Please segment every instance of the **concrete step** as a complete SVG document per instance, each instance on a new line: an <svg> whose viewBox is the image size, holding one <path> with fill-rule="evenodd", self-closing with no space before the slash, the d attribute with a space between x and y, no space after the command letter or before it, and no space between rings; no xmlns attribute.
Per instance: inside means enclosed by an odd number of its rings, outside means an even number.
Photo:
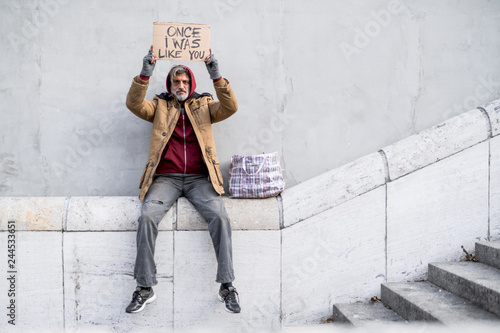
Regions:
<svg viewBox="0 0 500 333"><path fill-rule="evenodd" d="M428 280L446 290L466 299L499 316L500 316L500 270L496 268L480 263L466 261L468 262L453 262L429 263Z"/></svg>
<svg viewBox="0 0 500 333"><path fill-rule="evenodd" d="M475 256L478 261L484 264L500 269L500 241L487 241L483 242L477 242L475 245Z"/></svg>
<svg viewBox="0 0 500 333"><path fill-rule="evenodd" d="M349 324L357 327L378 324L383 324L385 325L395 323L399 324L408 323L404 319L395 312L389 309L380 302L373 303L361 303L335 304L333 307L333 321L336 322Z"/></svg>
<svg viewBox="0 0 500 333"><path fill-rule="evenodd" d="M256 331L259 333L343 333L423 333L453 333L457 332L464 333L498 333L498 325L483 323L463 324L459 325L447 326L426 322L418 322L420 323L404 324L397 325L396 323L391 325L371 326L355 327L337 324L330 324L295 326L286 326L278 331ZM181 331L184 333L196 333L207 332L214 333L218 331L201 330L200 331L190 332Z"/></svg>
<svg viewBox="0 0 500 333"><path fill-rule="evenodd" d="M332 325L334 324L316 324L300 326L287 326L283 327L281 331L265 331L261 333L278 333L276 332L285 333L308 333L341 332L345 332L346 330L344 326Z"/></svg>
<svg viewBox="0 0 500 333"><path fill-rule="evenodd" d="M500 320L497 316L475 305L470 302L440 288L440 287L428 282L410 282L406 283L388 283L382 284L381 291L381 298L383 303L387 305L401 316L410 321L432 321L439 322L446 325L456 325L459 323L470 323L480 321L484 323L496 322L498 324Z"/></svg>

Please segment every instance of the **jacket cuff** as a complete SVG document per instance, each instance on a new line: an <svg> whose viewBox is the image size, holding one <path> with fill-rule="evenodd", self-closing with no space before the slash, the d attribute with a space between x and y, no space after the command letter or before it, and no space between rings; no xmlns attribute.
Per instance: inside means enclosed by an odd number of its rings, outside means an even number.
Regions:
<svg viewBox="0 0 500 333"><path fill-rule="evenodd" d="M151 78L149 76L145 76L141 74L140 73L140 77L143 81L147 81Z"/></svg>
<svg viewBox="0 0 500 333"><path fill-rule="evenodd" d="M218 88L222 88L227 87L227 86L229 82L228 80L222 77L220 79L216 81L214 79L214 87Z"/></svg>
<svg viewBox="0 0 500 333"><path fill-rule="evenodd" d="M148 79L144 80L141 77L141 75L138 75L134 77L133 80L134 83L139 85L142 86L147 87L149 85L149 81Z"/></svg>

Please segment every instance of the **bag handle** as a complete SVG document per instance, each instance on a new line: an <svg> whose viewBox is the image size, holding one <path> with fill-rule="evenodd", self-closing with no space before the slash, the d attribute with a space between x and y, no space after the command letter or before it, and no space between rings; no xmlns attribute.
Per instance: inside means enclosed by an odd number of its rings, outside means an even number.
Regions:
<svg viewBox="0 0 500 333"><path fill-rule="evenodd" d="M260 172L264 165L268 157L267 156L265 157L264 158L258 169L255 173L248 173L245 166L246 165L245 158L246 160L246 156L244 156L243 159L243 169L247 175L254 175Z"/></svg>

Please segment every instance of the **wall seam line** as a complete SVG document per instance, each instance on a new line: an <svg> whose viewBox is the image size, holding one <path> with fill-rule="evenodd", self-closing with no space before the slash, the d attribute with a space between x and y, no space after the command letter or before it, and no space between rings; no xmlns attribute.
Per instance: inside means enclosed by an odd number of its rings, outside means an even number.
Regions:
<svg viewBox="0 0 500 333"><path fill-rule="evenodd" d="M385 184L385 282L388 282L388 184Z"/></svg>
<svg viewBox="0 0 500 333"><path fill-rule="evenodd" d="M175 292L176 287L175 282L175 261L176 257L175 250L176 249L175 245L175 241L178 224L178 210L179 200L176 200L175 205L175 225L172 226L172 281L172 329L175 331Z"/></svg>
<svg viewBox="0 0 500 333"><path fill-rule="evenodd" d="M380 155L381 156L384 167L385 173L385 182L387 183L391 181L390 174L389 164L387 156L384 150L382 149L381 148L378 152Z"/></svg>
<svg viewBox="0 0 500 333"><path fill-rule="evenodd" d="M283 199L281 195L281 194L279 194L276 198L277 202L278 202L279 220L279 227L278 229L280 230L285 228L284 222L284 218Z"/></svg>
<svg viewBox="0 0 500 333"><path fill-rule="evenodd" d="M64 245L65 235L67 228L67 223L69 211L69 206L71 197L65 198L64 207L64 214L62 223L61 238L61 247L62 281L62 293L63 309L62 313L63 319L63 329L66 330L66 305L65 282L65 253L64 249L65 249Z"/></svg>
<svg viewBox="0 0 500 333"><path fill-rule="evenodd" d="M69 208L71 197L69 197L65 199L64 206L64 214L62 224L62 230L63 232L67 231L67 224L69 212Z"/></svg>
<svg viewBox="0 0 500 333"><path fill-rule="evenodd" d="M490 241L491 237L491 156L491 140L489 140L488 145L488 185L487 189L488 201L488 208L487 217L488 221L487 236L487 240Z"/></svg>
<svg viewBox="0 0 500 333"><path fill-rule="evenodd" d="M62 293L63 309L62 313L63 317L63 329L66 330L66 305L65 284L65 265L64 260L65 262L64 247L64 242L65 234L66 233L62 232L61 245L62 245L61 249L62 265Z"/></svg>
<svg viewBox="0 0 500 333"><path fill-rule="evenodd" d="M282 330L283 326L283 230L281 229L279 230L280 236L280 308L279 313L280 327Z"/></svg>
<svg viewBox="0 0 500 333"><path fill-rule="evenodd" d="M487 123L488 129L488 139L492 138L493 136L493 130L491 120L487 111L482 107L477 107L477 108L483 115Z"/></svg>
<svg viewBox="0 0 500 333"><path fill-rule="evenodd" d="M283 329L284 320L283 319L283 252L283 231L285 226L285 222L283 202L283 199L280 193L279 197L280 223L279 231L280 233L280 300L279 319L279 323L280 329ZM279 53L281 56L280 62L281 61L280 65L284 68L284 59L285 55L283 47L283 43L285 36L284 32L285 18L284 14L285 12L285 7L286 3L285 0L281 0L279 10L280 29L279 34ZM286 99L289 93L287 88L284 93L283 100L282 104L283 112L285 112L286 104ZM279 78L284 80L284 85L286 88L286 74L283 73L285 77ZM282 140L283 135L282 131L280 134ZM282 149L283 151L283 144Z"/></svg>
<svg viewBox="0 0 500 333"><path fill-rule="evenodd" d="M491 139L493 136L493 129L491 119L488 113L485 108L481 107L476 107L483 115L487 123L488 127L488 176L487 197L488 195L487 202L487 207L488 205L487 212L487 240L490 241L491 237Z"/></svg>

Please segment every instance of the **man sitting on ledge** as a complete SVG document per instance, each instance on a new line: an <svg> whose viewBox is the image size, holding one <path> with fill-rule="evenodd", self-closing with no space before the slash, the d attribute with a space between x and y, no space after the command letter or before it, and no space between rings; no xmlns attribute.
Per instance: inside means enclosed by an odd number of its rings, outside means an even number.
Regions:
<svg viewBox="0 0 500 333"><path fill-rule="evenodd" d="M134 78L127 97L126 105L135 115L153 124L148 160L140 182L140 198L143 202L137 230L137 253L134 272L137 286L126 312L133 313L143 310L146 304L153 302L157 298L152 288L157 282L154 255L159 222L180 196L185 196L206 220L218 263L216 281L221 284L218 297L220 301L225 302L225 310L234 313L240 313L238 293L232 285L234 278L232 254L231 225L220 194L224 194L223 182L216 153L211 124L224 120L237 112L237 102L228 80L219 75L218 63L212 53L204 60L219 101L215 101L209 93L199 94L195 92L196 84L195 77L188 67L180 65L172 67L166 78L166 92L155 96L153 100L145 100L149 80L155 66L156 58L151 46L149 53L143 58L143 67L140 75Z"/></svg>

